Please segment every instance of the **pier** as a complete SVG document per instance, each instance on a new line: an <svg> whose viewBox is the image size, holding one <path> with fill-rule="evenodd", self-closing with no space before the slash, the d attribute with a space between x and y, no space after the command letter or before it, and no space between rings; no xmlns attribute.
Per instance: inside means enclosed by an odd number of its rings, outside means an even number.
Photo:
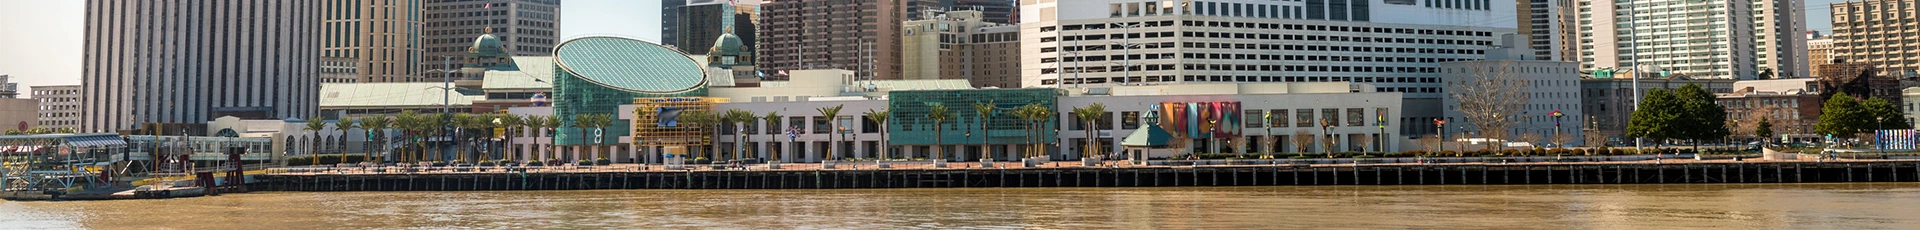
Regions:
<svg viewBox="0 0 1920 230"><path fill-rule="evenodd" d="M257 191L432 191L523 190L652 189L849 189L894 188L1043 187L1162 187L1185 186L1310 186L1333 185L1493 185L1755 183L1890 182L1920 182L1920 160L1763 161L1705 160L1669 160L1661 161L1599 162L1462 163L1290 164L1270 163L1249 165L1127 166L1091 167L1070 166L1036 167L906 167L853 169L843 164L840 169L810 168L727 170L648 170L635 167L597 166L572 170L519 170L506 168L403 172L357 172L350 170L271 173L257 176L248 188Z"/></svg>

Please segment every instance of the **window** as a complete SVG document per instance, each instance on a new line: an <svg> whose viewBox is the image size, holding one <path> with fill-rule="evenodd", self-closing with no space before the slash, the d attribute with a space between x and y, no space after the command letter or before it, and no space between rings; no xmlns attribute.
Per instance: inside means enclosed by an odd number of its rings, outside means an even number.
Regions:
<svg viewBox="0 0 1920 230"><path fill-rule="evenodd" d="M1356 108L1348 108L1347 111L1348 126L1361 126L1365 125L1364 109Z"/></svg>
<svg viewBox="0 0 1920 230"><path fill-rule="evenodd" d="M1339 126L1340 122L1340 116L1339 118L1340 109L1327 108L1329 109L1321 109L1322 123L1323 124L1331 126Z"/></svg>
<svg viewBox="0 0 1920 230"><path fill-rule="evenodd" d="M1296 112L1297 116L1297 120L1296 127L1314 127L1314 117L1312 109L1301 109Z"/></svg>
<svg viewBox="0 0 1920 230"><path fill-rule="evenodd" d="M1246 128L1263 128L1265 121L1264 122L1265 117L1264 110L1252 109L1254 110L1245 110L1244 113L1245 114L1242 118Z"/></svg>
<svg viewBox="0 0 1920 230"><path fill-rule="evenodd" d="M1284 109L1277 110L1272 110L1270 111L1272 115L1272 120L1268 122L1274 126L1272 127L1288 127L1288 110Z"/></svg>

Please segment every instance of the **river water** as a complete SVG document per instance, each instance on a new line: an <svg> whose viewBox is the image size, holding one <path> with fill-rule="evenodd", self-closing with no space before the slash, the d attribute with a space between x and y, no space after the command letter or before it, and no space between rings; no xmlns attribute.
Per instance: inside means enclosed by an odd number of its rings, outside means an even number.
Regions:
<svg viewBox="0 0 1920 230"><path fill-rule="evenodd" d="M699 228L704 229L951 229L955 228L1131 229L1422 228L1557 228L1648 229L1716 228L1721 229L1863 229L1920 227L1920 183L1850 183L1834 184L1484 186L1360 186L1270 187L901 189L849 190L646 190L422 192L272 192L175 199L63 202L0 202L0 229L385 229L406 228L567 229Z"/></svg>

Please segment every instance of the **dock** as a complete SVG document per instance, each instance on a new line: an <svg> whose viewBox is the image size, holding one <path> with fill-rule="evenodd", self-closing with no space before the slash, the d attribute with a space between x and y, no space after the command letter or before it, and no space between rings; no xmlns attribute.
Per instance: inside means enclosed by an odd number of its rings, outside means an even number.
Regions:
<svg viewBox="0 0 1920 230"><path fill-rule="evenodd" d="M1616 162L1530 162L1526 163L1484 162L1470 163L1282 164L1226 165L1070 167L971 167L937 168L929 167L859 168L852 167L793 169L703 170L651 170L634 167L597 166L574 170L518 170L507 168L408 172L395 170L379 172L325 171L259 174L247 188L254 191L437 191L526 190L652 189L824 189L1030 187L1168 187L1191 186L1314 186L1337 185L1504 185L1766 183L1883 182L1920 182L1920 160L1766 161L1717 160L1713 161L1668 160Z"/></svg>

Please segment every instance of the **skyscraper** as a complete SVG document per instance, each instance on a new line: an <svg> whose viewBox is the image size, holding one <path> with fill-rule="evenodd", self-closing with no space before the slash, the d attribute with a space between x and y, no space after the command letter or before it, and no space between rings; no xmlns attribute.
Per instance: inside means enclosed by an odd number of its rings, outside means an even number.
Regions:
<svg viewBox="0 0 1920 230"><path fill-rule="evenodd" d="M1515 15L1521 16L1518 22L1518 32L1528 41L1523 44L1529 46L1534 52L1533 59L1538 60L1578 61L1577 34L1573 4L1576 0L1520 0L1515 8L1520 11Z"/></svg>
<svg viewBox="0 0 1920 230"><path fill-rule="evenodd" d="M1814 69L1810 68L1807 38L1805 32L1808 28L1805 21L1804 0L1752 0L1753 4L1752 18L1756 42L1755 55L1757 59L1759 79L1782 79L1811 77Z"/></svg>
<svg viewBox="0 0 1920 230"><path fill-rule="evenodd" d="M420 32L423 28L421 0L325 0L323 18L324 38L322 52L325 57L344 58L355 62L357 82L396 82L415 81L421 71L419 64L422 58Z"/></svg>
<svg viewBox="0 0 1920 230"><path fill-rule="evenodd" d="M1614 68L1680 75L1694 78L1741 79L1774 78L1795 78L1808 76L1805 57L1804 22L1797 3L1783 0L1639 1L1623 0L1584 0L1579 5L1581 69Z"/></svg>
<svg viewBox="0 0 1920 230"><path fill-rule="evenodd" d="M835 68L854 70L861 79L899 79L901 75L900 58L900 25L905 20L903 3L899 1L873 0L765 0L761 6L761 20L756 41L760 47L757 61L760 69L770 72L786 70ZM921 2L932 0L911 0Z"/></svg>
<svg viewBox="0 0 1920 230"><path fill-rule="evenodd" d="M982 12L971 10L946 12L928 11L924 13L939 13L933 19L906 21L903 26L903 78L911 80L949 79L968 79L974 87L1020 88L1020 45L1018 25L982 22Z"/></svg>
<svg viewBox="0 0 1920 230"><path fill-rule="evenodd" d="M420 64L423 70L461 68L463 57L468 54L477 37L483 34L492 34L505 44L505 51L517 56L551 56L554 47L559 41L560 0L426 0L426 54ZM421 78L427 81L438 81L438 74L427 74ZM443 63L447 56L456 61L450 65ZM478 73L470 76L477 77Z"/></svg>
<svg viewBox="0 0 1920 230"><path fill-rule="evenodd" d="M671 30L663 29L663 38L667 37L666 33L673 33L674 40L663 40L662 44L676 47L683 52L694 54L706 53L718 37L730 31L735 35L747 46L754 46L757 27L758 5L746 4L729 4L724 1L706 0L693 2L689 5L673 8L679 17L674 19L678 24Z"/></svg>
<svg viewBox="0 0 1920 230"><path fill-rule="evenodd" d="M136 129L150 123L197 124L222 116L234 116L250 119L272 119L315 116L317 108L318 69L322 36L323 1L227 0L190 0L163 2L136 0L88 0L87 5L83 69L83 122L78 132L107 132Z"/></svg>
<svg viewBox="0 0 1920 230"><path fill-rule="evenodd" d="M1018 11L1015 0L924 0L922 1L904 1L906 13L908 20L922 20L927 19L938 14L926 14L928 10L944 12L971 10L982 12L981 20L986 22L1008 24L1017 23Z"/></svg>
<svg viewBox="0 0 1920 230"><path fill-rule="evenodd" d="M681 18L679 8L688 4L688 0L661 0L661 11L660 22L661 36L659 41L665 45L673 45L673 41L677 41L677 37L676 33L679 19Z"/></svg>

